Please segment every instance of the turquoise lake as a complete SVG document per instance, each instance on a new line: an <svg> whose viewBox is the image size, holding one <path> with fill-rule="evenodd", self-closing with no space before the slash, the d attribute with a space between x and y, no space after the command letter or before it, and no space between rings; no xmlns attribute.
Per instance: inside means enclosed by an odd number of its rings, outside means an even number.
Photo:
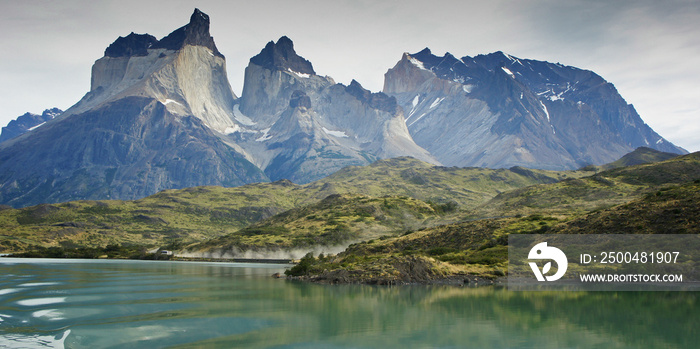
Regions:
<svg viewBox="0 0 700 349"><path fill-rule="evenodd" d="M700 306L696 292L517 292L498 287L415 286L383 287L356 285L321 285L271 278L272 273L284 271L284 266L223 263L93 260L40 260L0 258L0 348L366 348L698 348L700 341Z"/></svg>

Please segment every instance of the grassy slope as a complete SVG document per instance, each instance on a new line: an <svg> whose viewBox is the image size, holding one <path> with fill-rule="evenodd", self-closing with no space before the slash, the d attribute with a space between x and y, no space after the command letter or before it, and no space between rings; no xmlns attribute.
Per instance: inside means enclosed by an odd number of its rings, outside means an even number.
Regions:
<svg viewBox="0 0 700 349"><path fill-rule="evenodd" d="M295 185L287 181L251 185L235 188L203 187L165 191L137 201L81 201L0 211L0 252L22 251L34 245L64 247L104 247L108 245L135 245L176 249L187 244L221 238L200 246L201 250L233 246L246 248L307 246L313 244L365 239L448 222L458 217L475 219L537 214L554 215L560 220L624 203L676 184L700 178L700 155L696 153L657 163L604 171L589 177L581 177L594 172L564 172L538 171L519 168L495 170L476 168L449 168L432 166L410 158L401 158L379 161L369 166L347 168L323 180L304 186ZM427 253L430 258L462 260L468 257L461 246L433 246L454 250L452 257ZM383 207L386 200L400 209L390 210ZM336 200L323 201L328 195L341 194ZM516 219L515 226L533 225ZM554 220L544 220L548 227Z"/></svg>
<svg viewBox="0 0 700 349"><path fill-rule="evenodd" d="M492 205L500 200L500 213L523 212L522 206L537 214L507 218L484 219L430 228L402 236L360 243L335 256L316 259L308 258L305 270L293 270L298 275L312 275L313 280L329 282L397 283L473 275L488 278L502 276L507 266L507 235L527 233L677 233L700 234L700 208L700 152L653 164L648 164L608 171L590 178L579 179L521 189L499 196L487 205ZM574 218L547 215L553 213L572 215L592 207L608 206L617 201L599 193L622 193L626 203L578 215ZM563 210L556 205L570 205ZM504 196L512 200L504 200Z"/></svg>
<svg viewBox="0 0 700 349"><path fill-rule="evenodd" d="M700 183L700 179L692 182L659 190L634 201L607 209L593 212L560 225L553 227L552 233L579 234L597 232L603 232L613 234L700 234Z"/></svg>
<svg viewBox="0 0 700 349"><path fill-rule="evenodd" d="M659 162L671 159L680 155L673 153L662 152L646 147L640 147L632 152L625 155L621 158L611 163L600 166L589 166L585 169L600 171L637 165Z"/></svg>
<svg viewBox="0 0 700 349"><path fill-rule="evenodd" d="M350 242L370 239L398 231L404 231L423 225L426 220L440 216L440 212L430 205L422 201L407 197L391 197L375 198L357 195L332 195L318 203L290 210L249 226L235 233L223 236L189 247L188 250L202 252L216 250L278 248L303 248L317 245L326 246L334 246L346 244Z"/></svg>
<svg viewBox="0 0 700 349"><path fill-rule="evenodd" d="M578 215L594 210L602 209L628 202L663 187L684 183L700 178L700 153L694 153L661 162L645 164L603 171L591 176L582 178L568 179L553 184L529 186L498 195L475 210L474 217L495 217L519 214L526 215L535 213L540 214L563 215Z"/></svg>
<svg viewBox="0 0 700 349"><path fill-rule="evenodd" d="M473 276L489 279L504 276L507 269L507 235L514 233L543 233L559 222L556 218L536 216L513 218L485 219L433 227L396 237L387 237L351 245L347 250L336 255L312 260L308 269L295 275L313 275L312 280L333 283L341 283L354 282L376 284L386 284L406 282L424 282L433 279Z"/></svg>
<svg viewBox="0 0 700 349"><path fill-rule="evenodd" d="M375 197L403 195L426 201L441 203L456 202L462 210L469 210L500 193L518 188L541 183L552 183L569 178L578 178L594 173L583 171L555 171L533 170L518 167L509 169L464 168L435 166L410 158L403 157L379 161L364 167L348 167L326 178L310 184L306 188L312 192L312 199L319 200L331 194L359 194Z"/></svg>
<svg viewBox="0 0 700 349"><path fill-rule="evenodd" d="M103 247L110 244L156 246L174 242L185 243L203 240L239 230L251 223L284 211L298 205L298 198L296 194L300 187L287 182L277 182L251 185L235 188L201 187L178 190L168 190L140 200L132 201L80 201L57 204L47 204L21 209L7 209L0 212L0 251L6 252L21 251L32 245L48 247Z"/></svg>
<svg viewBox="0 0 700 349"><path fill-rule="evenodd" d="M0 253L23 251L33 245L48 247L103 247L107 245L141 245L151 247L168 245L168 249L235 233L249 225L288 210L318 203L329 195L338 194L377 197L403 195L425 201L438 211L444 208L463 210L469 209L501 192L538 183L549 183L571 176L581 176L582 172L556 172L521 169L495 170L476 168L454 168L436 167L411 158L397 158L377 162L369 166L347 168L323 180L301 187L286 181L248 185L236 188L200 187L177 190L167 190L140 200L132 201L80 201L0 211ZM387 224L367 224L370 231L388 232ZM258 246L269 246L270 240L260 238ZM291 237L278 242L279 246L289 246ZM399 224L394 224L391 229L405 229ZM248 246L251 241L243 241Z"/></svg>

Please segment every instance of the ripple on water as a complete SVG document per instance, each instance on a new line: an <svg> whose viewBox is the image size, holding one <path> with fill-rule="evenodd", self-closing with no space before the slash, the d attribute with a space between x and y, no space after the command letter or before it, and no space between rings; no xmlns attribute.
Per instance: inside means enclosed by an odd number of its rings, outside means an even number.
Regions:
<svg viewBox="0 0 700 349"><path fill-rule="evenodd" d="M44 298L37 298L25 299L15 302L19 305L24 306L40 306L44 305L60 303L64 303L67 297L48 297Z"/></svg>
<svg viewBox="0 0 700 349"><path fill-rule="evenodd" d="M0 338L0 347L3 348L7 347L10 348L64 348L66 339L71 332L71 330L69 329L55 335L25 334L3 334Z"/></svg>
<svg viewBox="0 0 700 349"><path fill-rule="evenodd" d="M9 288L5 289L0 289L0 296L9 294L14 293L20 290L21 289L13 288Z"/></svg>
<svg viewBox="0 0 700 349"><path fill-rule="evenodd" d="M56 309L44 309L46 310L42 310L36 311L32 313L32 317L37 318L43 318L52 321L65 320L65 318L64 314L60 311Z"/></svg>
<svg viewBox="0 0 700 349"><path fill-rule="evenodd" d="M58 285L61 283L55 282L36 282L32 283L25 283L17 285L20 287L34 287L49 286Z"/></svg>

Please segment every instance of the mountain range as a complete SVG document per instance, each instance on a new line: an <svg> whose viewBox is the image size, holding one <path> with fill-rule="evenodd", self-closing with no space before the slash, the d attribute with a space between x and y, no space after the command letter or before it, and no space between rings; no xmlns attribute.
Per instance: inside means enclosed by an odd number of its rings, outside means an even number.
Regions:
<svg viewBox="0 0 700 349"><path fill-rule="evenodd" d="M427 49L415 54L407 54L386 74L383 92L371 92L353 80L348 86L316 73L311 62L297 54L289 37L269 42L247 65L241 98L232 92L226 73L225 59L209 34L210 17L195 8L188 24L159 40L151 35L131 33L114 41L92 67L91 90L76 104L55 118L20 117L35 120L13 131L5 127L0 145L0 203L17 207L85 199L138 199L164 190L206 185L229 187L285 179L302 185L324 178L347 166L367 165L377 160L405 156L436 165L505 168L520 166L538 169L561 170L608 163L641 146L673 153L686 153L651 130L615 90L614 86L591 71L544 62L521 59L501 53L458 59L449 54L438 58Z"/></svg>
<svg viewBox="0 0 700 349"><path fill-rule="evenodd" d="M613 85L593 72L559 64L517 58L501 52L459 59L448 53L441 57L433 54L427 48L415 54L404 54L401 60L385 74L384 92L395 97L407 113L406 123L416 143L426 149L446 166L510 167L515 166L554 170L573 169L589 165L601 165L615 160L639 147L650 147L657 150L682 154L687 152L665 140L644 123L633 107L625 102Z"/></svg>
<svg viewBox="0 0 700 349"><path fill-rule="evenodd" d="M63 113L63 111L57 108L53 108L49 109L46 109L41 115L28 112L9 122L7 126L3 127L0 136L0 143L7 141L41 126L48 121L53 119Z"/></svg>

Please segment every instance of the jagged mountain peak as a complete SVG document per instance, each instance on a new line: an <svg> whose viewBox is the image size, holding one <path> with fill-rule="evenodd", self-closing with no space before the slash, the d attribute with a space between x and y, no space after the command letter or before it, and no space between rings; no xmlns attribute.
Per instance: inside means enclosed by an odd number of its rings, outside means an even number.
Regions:
<svg viewBox="0 0 700 349"><path fill-rule="evenodd" d="M442 56L438 56L433 54L429 48L425 48L421 52L409 55L425 64L427 69L438 68L445 66L453 66L457 64L464 64L451 53L447 52Z"/></svg>
<svg viewBox="0 0 700 349"><path fill-rule="evenodd" d="M430 48L427 47L417 53L412 55L413 56L419 56L424 55L422 56L428 55L432 55L432 52Z"/></svg>
<svg viewBox="0 0 700 349"><path fill-rule="evenodd" d="M41 115L30 113L26 113L20 116L16 119L9 122L7 126L3 127L0 136L0 143L4 142L17 137L23 134L38 128L63 113L61 109L57 108L45 109Z"/></svg>
<svg viewBox="0 0 700 349"><path fill-rule="evenodd" d="M169 111L177 115L193 115L204 121L206 125L219 132L224 133L236 128L232 113L233 105L236 97L231 90L226 74L225 57L219 53L209 32L210 17L196 8L188 24L179 28L159 41L149 34L138 34L132 33L125 37L120 37L106 49L104 57L96 61L92 68L91 89L81 101L66 111L65 116L73 115L92 110L105 104L129 96L146 96L156 99L167 107Z"/></svg>
<svg viewBox="0 0 700 349"><path fill-rule="evenodd" d="M494 59L505 59L512 60L517 58L500 50L495 52L483 55L479 55L479 56L488 57Z"/></svg>
<svg viewBox="0 0 700 349"><path fill-rule="evenodd" d="M367 103L370 107L387 112L394 115L399 107L396 99L381 92L375 93L363 88L360 83L353 79L350 84L345 88L346 92L353 96L363 103Z"/></svg>
<svg viewBox="0 0 700 349"><path fill-rule="evenodd" d="M286 36L282 36L277 42L270 41L259 54L251 58L250 62L270 70L278 70L285 71L290 70L298 73L305 74L316 75L312 65L309 61L300 56L295 52L292 40Z"/></svg>
<svg viewBox="0 0 700 349"><path fill-rule="evenodd" d="M208 15L196 8L195 9L188 24L174 31L150 47L153 48L163 48L171 50L180 50L184 45L199 46L203 46L212 50L214 54L223 57L223 55L219 52L209 31L210 27L210 20Z"/></svg>
<svg viewBox="0 0 700 349"><path fill-rule="evenodd" d="M440 77L446 80L452 80L460 82L464 82L466 80L463 78L469 74L470 67L463 61L459 59L449 52L447 52L442 56L438 56L432 53L429 48L426 48L417 53L408 55L410 61L416 66L421 69L428 70Z"/></svg>
<svg viewBox="0 0 700 349"><path fill-rule="evenodd" d="M458 59L448 53L441 57L435 55L427 48L415 54L405 54L396 66L385 74L384 92L395 97L406 112L406 122L414 140L446 165L494 167L522 166L546 169L573 169L585 164L599 164L609 162L639 146L646 146L666 152L685 152L659 136L644 123L631 105L627 104L611 83L590 71L555 63L518 58L502 51Z"/></svg>

